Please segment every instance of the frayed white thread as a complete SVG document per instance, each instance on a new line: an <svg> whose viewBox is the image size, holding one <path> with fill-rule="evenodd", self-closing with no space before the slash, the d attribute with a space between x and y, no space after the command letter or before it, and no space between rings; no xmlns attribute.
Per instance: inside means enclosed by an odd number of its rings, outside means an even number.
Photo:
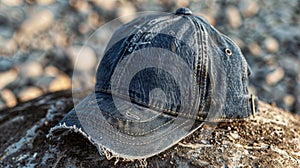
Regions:
<svg viewBox="0 0 300 168"><path fill-rule="evenodd" d="M146 158L144 159L138 159L139 162L141 167L146 168L148 163L147 164Z"/></svg>
<svg viewBox="0 0 300 168"><path fill-rule="evenodd" d="M63 124L59 123L60 124L50 129L49 133L47 136L47 138L54 136L53 132L58 129L69 129L69 131L72 131L76 133L79 133L89 140L93 145L97 147L98 151L98 152L101 156L105 156L107 160L112 160L110 159L116 158L114 165L117 165L118 162L119 164L120 158L122 161L133 162L136 160L138 160L140 167L147 167L148 164L145 157L145 159L134 159L124 158L115 154L108 149L101 145L96 143L97 142L93 141L92 137L84 132L83 130L82 132L82 128L78 128L76 125L68 126L64 122Z"/></svg>
<svg viewBox="0 0 300 168"><path fill-rule="evenodd" d="M114 165L118 165L117 164L119 161L119 157L115 157L116 159L114 163Z"/></svg>
<svg viewBox="0 0 300 168"><path fill-rule="evenodd" d="M110 152L106 149L104 147L103 151L108 161L109 160L110 160L114 157L111 152Z"/></svg>

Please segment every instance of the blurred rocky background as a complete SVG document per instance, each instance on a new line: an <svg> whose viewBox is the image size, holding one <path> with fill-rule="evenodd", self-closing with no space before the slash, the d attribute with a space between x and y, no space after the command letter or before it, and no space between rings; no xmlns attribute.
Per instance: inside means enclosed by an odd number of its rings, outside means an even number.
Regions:
<svg viewBox="0 0 300 168"><path fill-rule="evenodd" d="M240 47L253 71L250 82L250 90L262 100L269 103L275 103L280 107L295 113L300 113L300 0L294 0L214 0L155 0L151 1L135 0L130 1L122 0L93 0L89 1L73 0L69 1L61 0L0 0L0 110L6 107L12 107L20 102L29 100L46 93L61 90L71 89L71 85L74 64L76 60L76 56L87 39L101 26L110 21L119 17L145 11L152 11L173 12L179 7L189 7L195 14L203 16L219 30L234 40ZM96 59L98 52L104 49L97 49L109 39L100 37L94 44L86 44L82 50L85 58L79 58L77 71L82 71L93 68L97 63Z"/></svg>

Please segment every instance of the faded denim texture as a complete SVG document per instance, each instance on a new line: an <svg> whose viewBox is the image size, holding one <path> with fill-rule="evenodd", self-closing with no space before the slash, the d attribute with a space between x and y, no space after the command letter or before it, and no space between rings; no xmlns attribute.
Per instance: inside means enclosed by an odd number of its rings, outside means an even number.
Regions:
<svg viewBox="0 0 300 168"><path fill-rule="evenodd" d="M250 69L243 55L238 47L234 42L211 26L204 18L192 15L188 9L179 9L183 10L173 14L142 16L120 27L114 34L105 50L105 54L98 67L96 78L95 91L72 110L61 122L66 128L74 125L84 131L84 135L91 137L91 141L100 149L104 148L117 156L131 159L146 158L161 152L173 145L200 127L204 121L214 121L230 119L242 119L253 115L253 103L247 88Z"/></svg>

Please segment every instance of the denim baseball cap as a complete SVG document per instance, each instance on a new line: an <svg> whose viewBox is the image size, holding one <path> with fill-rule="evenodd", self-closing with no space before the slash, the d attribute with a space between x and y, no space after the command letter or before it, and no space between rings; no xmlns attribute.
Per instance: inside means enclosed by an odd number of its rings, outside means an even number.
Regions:
<svg viewBox="0 0 300 168"><path fill-rule="evenodd" d="M255 97L249 94L247 87L248 83L248 77L251 71L245 59L238 46L229 38L221 33L212 26L202 17L196 16L187 8L178 8L175 13L165 14L155 14L139 17L119 27L110 40L104 52L104 56L98 66L94 91L72 109L62 120L59 124L51 129L51 133L64 129L72 129L79 132L86 137L102 152L109 152L114 156L129 159L144 159L157 154L169 148L198 129L207 121L223 121L244 119L254 115L257 106L257 101Z"/></svg>

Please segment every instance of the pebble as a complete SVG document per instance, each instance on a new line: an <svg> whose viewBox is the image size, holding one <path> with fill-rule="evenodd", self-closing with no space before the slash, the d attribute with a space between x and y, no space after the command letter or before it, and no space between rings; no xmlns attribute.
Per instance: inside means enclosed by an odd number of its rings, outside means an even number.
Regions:
<svg viewBox="0 0 300 168"><path fill-rule="evenodd" d="M202 144L209 144L209 141L203 139L201 140L200 140Z"/></svg>
<svg viewBox="0 0 300 168"><path fill-rule="evenodd" d="M73 46L70 53L72 61L73 61L74 69L82 71L94 69L97 63L96 58L96 56L94 50L87 46L79 47L81 46Z"/></svg>
<svg viewBox="0 0 300 168"><path fill-rule="evenodd" d="M11 70L4 72L0 73L0 90L4 88L5 86L14 81L15 81L15 80L18 76L18 70L15 69L11 69Z"/></svg>
<svg viewBox="0 0 300 168"><path fill-rule="evenodd" d="M36 0L36 2L40 5L50 5L50 4L54 3L55 0Z"/></svg>
<svg viewBox="0 0 300 168"><path fill-rule="evenodd" d="M233 6L229 6L226 10L226 15L230 25L233 28L237 28L241 26L242 25L242 21L239 10L235 7Z"/></svg>
<svg viewBox="0 0 300 168"><path fill-rule="evenodd" d="M116 5L116 2L118 1L111 0L107 1L101 0L94 0L93 2L98 6L104 8L106 10L111 10L115 9Z"/></svg>
<svg viewBox="0 0 300 168"><path fill-rule="evenodd" d="M287 94L284 98L284 103L289 107L290 107L294 104L295 100L294 96L290 94Z"/></svg>
<svg viewBox="0 0 300 168"><path fill-rule="evenodd" d="M232 138L237 139L240 137L238 133L236 132L231 132L230 134Z"/></svg>
<svg viewBox="0 0 300 168"><path fill-rule="evenodd" d="M248 48L252 55L257 56L261 56L262 54L262 50L260 46L255 42L252 42L248 44Z"/></svg>
<svg viewBox="0 0 300 168"><path fill-rule="evenodd" d="M54 66L50 65L51 66L47 66L44 71L44 74L47 76L57 76L59 74L59 70Z"/></svg>
<svg viewBox="0 0 300 168"><path fill-rule="evenodd" d="M27 101L35 98L40 96L43 93L39 88L31 86L32 87L28 87L22 90L21 91L18 96L20 100L24 102L25 101Z"/></svg>
<svg viewBox="0 0 300 168"><path fill-rule="evenodd" d="M23 4L23 0L2 0L1 3L3 3L9 6L21 6Z"/></svg>
<svg viewBox="0 0 300 168"><path fill-rule="evenodd" d="M75 0L71 0L70 2L69 0L70 6L71 6L79 11L79 12L86 13L89 11L90 7L87 1L77 0L79 1Z"/></svg>
<svg viewBox="0 0 300 168"><path fill-rule="evenodd" d="M278 51L279 47L279 43L278 42L275 38L271 37L269 37L265 39L264 44L266 48L269 52L273 53L277 51Z"/></svg>
<svg viewBox="0 0 300 168"><path fill-rule="evenodd" d="M22 35L29 36L33 34L37 34L43 31L44 31L51 26L53 26L54 18L54 16L52 12L46 9L44 10L43 10L33 14L33 16L26 20L22 25Z"/></svg>
<svg viewBox="0 0 300 168"><path fill-rule="evenodd" d="M72 87L71 84L71 80L68 76L64 74L62 74L58 75L50 84L49 87L49 91L52 92L63 90L66 90L71 88Z"/></svg>
<svg viewBox="0 0 300 168"><path fill-rule="evenodd" d="M281 80L282 80L285 74L284 70L282 69L284 68L278 67L279 68L275 68L277 69L266 76L266 81L268 85L272 85L275 84Z"/></svg>
<svg viewBox="0 0 300 168"><path fill-rule="evenodd" d="M257 14L260 8L257 2L253 1L252 1L245 0L241 2L241 6L242 12L244 16L249 17L253 16Z"/></svg>
<svg viewBox="0 0 300 168"><path fill-rule="evenodd" d="M13 56L17 49L17 45L14 39L1 39L0 37L0 48L1 48L0 52L0 56L3 55L9 56ZM0 31L2 31L1 28ZM1 34L0 36L1 38Z"/></svg>
<svg viewBox="0 0 300 168"><path fill-rule="evenodd" d="M67 47L68 45L68 39L67 35L63 32L57 32L53 35L54 37L54 44L57 46Z"/></svg>
<svg viewBox="0 0 300 168"><path fill-rule="evenodd" d="M177 6L180 7L187 7L189 4L189 0L177 0Z"/></svg>
<svg viewBox="0 0 300 168"><path fill-rule="evenodd" d="M17 100L14 94L11 90L7 89L3 89L1 92L1 96L2 98L5 102L7 107L13 107L17 104Z"/></svg>
<svg viewBox="0 0 300 168"><path fill-rule="evenodd" d="M123 23L126 23L132 20L136 17L135 13L136 11L135 6L134 8L133 4L127 2L125 3L119 8L118 9L118 15Z"/></svg>
<svg viewBox="0 0 300 168"><path fill-rule="evenodd" d="M89 32L91 30L91 26L89 26L89 25L85 23L81 23L78 27L79 31L81 34L85 34Z"/></svg>
<svg viewBox="0 0 300 168"><path fill-rule="evenodd" d="M21 70L20 72L26 77L37 77L42 75L43 73L43 68L41 64L35 61L31 61L33 62L27 62L20 66L20 70Z"/></svg>
<svg viewBox="0 0 300 168"><path fill-rule="evenodd" d="M88 16L88 20L89 26L95 29L96 28L98 28L102 23L103 25L103 19L99 16L97 12L91 12Z"/></svg>

